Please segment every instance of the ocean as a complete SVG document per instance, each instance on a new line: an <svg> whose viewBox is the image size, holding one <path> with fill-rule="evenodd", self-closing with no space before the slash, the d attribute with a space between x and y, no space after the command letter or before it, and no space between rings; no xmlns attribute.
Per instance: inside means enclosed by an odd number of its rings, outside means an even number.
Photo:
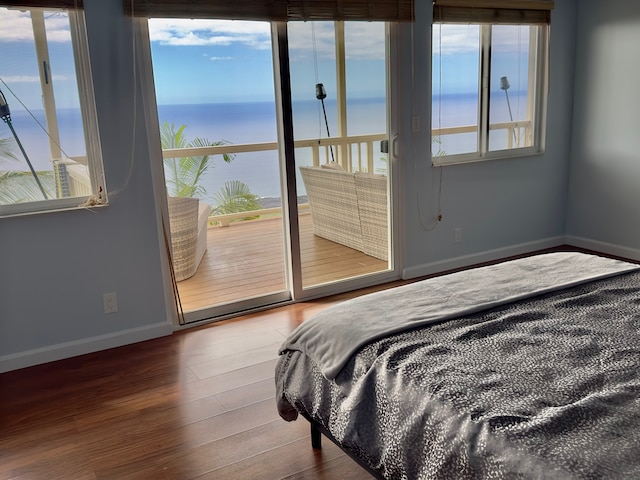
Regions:
<svg viewBox="0 0 640 480"><path fill-rule="evenodd" d="M185 124L184 135L188 141L200 136L213 142L223 140L233 144L271 142L277 141L275 104L271 102L253 103L226 103L183 105L159 105L158 110L159 122L175 123L176 129ZM226 181L239 180L247 184L252 192L260 197L280 197L279 159L276 151L237 154L231 163L224 162L221 157L213 157L213 164L203 178L202 184L206 191L202 198L210 202ZM386 110L384 98L348 100L348 132L352 135L383 133L386 127ZM12 112L13 126L36 170L50 170L47 135L25 111ZM474 95L442 96L441 103L434 97L433 110L433 127L476 124L477 120L477 102ZM320 100L293 102L294 134L295 139L327 138ZM84 140L77 135L81 125L80 111L73 109L58 109L58 119L62 149L69 156L84 155ZM441 138L435 147L449 154L474 150L476 144L475 133ZM506 99L497 94L492 103L491 121L505 121L509 119ZM336 135L336 101L325 101L329 126L329 134ZM526 106L526 96L516 94L511 102L514 118L523 118L522 104ZM299 149L295 151L297 165L310 165L311 151ZM387 168L383 153L375 152L376 171ZM17 148L15 153L21 163L9 162L13 170L28 170ZM10 137L9 129L3 123L0 137ZM44 126L44 113L39 111L33 113ZM119 188L117 185L107 185L109 189Z"/></svg>

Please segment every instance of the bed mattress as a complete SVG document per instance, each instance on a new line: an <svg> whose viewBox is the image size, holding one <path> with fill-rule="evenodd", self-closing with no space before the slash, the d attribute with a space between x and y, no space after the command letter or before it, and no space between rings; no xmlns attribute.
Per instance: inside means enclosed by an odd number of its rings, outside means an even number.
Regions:
<svg viewBox="0 0 640 480"><path fill-rule="evenodd" d="M292 420L300 413L326 430L341 447L381 478L414 479L549 478L553 479L640 478L640 274L637 269L624 269L619 272L462 315L405 328L385 336L379 336L357 348L334 375L328 375L321 358L286 342L276 372L278 408L283 419Z"/></svg>

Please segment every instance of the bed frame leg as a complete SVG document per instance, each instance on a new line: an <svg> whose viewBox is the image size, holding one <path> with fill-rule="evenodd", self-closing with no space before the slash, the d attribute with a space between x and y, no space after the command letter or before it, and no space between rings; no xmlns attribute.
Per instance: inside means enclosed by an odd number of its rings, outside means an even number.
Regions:
<svg viewBox="0 0 640 480"><path fill-rule="evenodd" d="M321 433L319 429L312 423L311 424L311 440L312 448L316 449L320 449L322 448L321 441Z"/></svg>

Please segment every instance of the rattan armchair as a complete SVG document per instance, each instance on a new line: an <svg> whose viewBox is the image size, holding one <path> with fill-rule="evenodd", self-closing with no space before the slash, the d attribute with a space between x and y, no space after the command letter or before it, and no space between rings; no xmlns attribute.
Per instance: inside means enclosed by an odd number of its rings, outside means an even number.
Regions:
<svg viewBox="0 0 640 480"><path fill-rule="evenodd" d="M191 277L195 274L207 248L207 233L208 219L211 209L209 205L195 198L177 197L169 197L168 201L173 264L176 280L181 281Z"/></svg>

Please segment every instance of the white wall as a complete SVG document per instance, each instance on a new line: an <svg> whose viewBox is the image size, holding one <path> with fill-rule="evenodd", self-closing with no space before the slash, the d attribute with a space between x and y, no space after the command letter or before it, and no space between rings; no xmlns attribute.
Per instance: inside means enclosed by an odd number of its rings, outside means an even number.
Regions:
<svg viewBox="0 0 640 480"><path fill-rule="evenodd" d="M414 31L416 39L416 98L404 97L404 132L410 132L410 113L414 104L419 110L424 128L419 134L405 135L401 145L402 159L401 166L405 232L404 244L405 266L404 276L409 277L470 263L555 245L564 241L572 109L575 20L575 2L571 0L557 0L552 15L549 102L545 154L537 156L446 167L440 170L430 166L430 57L430 2L416 2L418 21ZM442 222L430 230L437 212L437 193L442 172ZM454 244L454 230L462 227L463 242ZM403 91L411 92L410 74L404 77ZM410 72L409 57L407 52L404 71ZM410 39L410 33L406 27L405 36Z"/></svg>
<svg viewBox="0 0 640 480"><path fill-rule="evenodd" d="M640 3L623 0L580 0L578 11L579 27L577 37L579 48L576 63L575 112L573 124L573 142L571 160L571 178L568 217L568 233L577 243L640 259L640 88L640 56L638 49L640 42Z"/></svg>
<svg viewBox="0 0 640 480"><path fill-rule="evenodd" d="M123 18L121 0L84 0L99 122L108 191L124 190L111 196L110 206L93 211L74 211L45 214L0 220L0 372L31 364L171 333L161 276L161 255L156 214L143 116L137 115L134 163L131 177L126 188L125 183L130 167L133 136L132 37L129 22ZM107 315L103 313L102 293L117 292L119 313ZM142 111L139 97L137 107Z"/></svg>
<svg viewBox="0 0 640 480"><path fill-rule="evenodd" d="M0 371L171 333L170 311L162 279L162 253L154 197L148 143L142 111L142 91L133 100L132 35L130 20L124 16L121 0L84 0L108 191L123 191L110 197L111 205L93 212L72 211L0 220ZM546 154L534 157L443 168L442 221L433 231L421 227L418 208L425 224L431 223L435 215L439 171L430 167L430 2L416 1L418 19L413 31L406 25L401 28L402 44L399 52L401 67L399 113L401 119L399 176L398 180L401 221L400 243L405 277L556 244L564 240L572 98L575 20L575 0L556 0L552 26L551 85ZM103 314L102 293L117 291L120 312L108 315ZM138 106L132 175L124 189L131 163L134 105ZM410 126L413 108L422 119L422 130L412 135ZM415 52L415 92L411 94L411 51ZM453 244L453 228L463 228L463 243Z"/></svg>

